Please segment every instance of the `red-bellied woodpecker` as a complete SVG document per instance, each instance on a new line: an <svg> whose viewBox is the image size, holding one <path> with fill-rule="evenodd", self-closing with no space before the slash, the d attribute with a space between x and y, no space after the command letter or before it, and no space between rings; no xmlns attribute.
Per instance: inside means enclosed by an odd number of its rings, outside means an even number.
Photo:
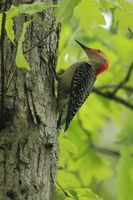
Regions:
<svg viewBox="0 0 133 200"><path fill-rule="evenodd" d="M83 48L87 55L89 59L88 61L82 61L72 64L63 74L59 75L58 76L58 89L57 98L59 117L57 124L57 128L58 128L65 123L65 131L67 130L70 123L76 113L85 101L89 95L92 90L93 85L96 79L97 75L103 72L108 69L109 63L107 56L100 50L96 49L93 49L86 46L76 40L77 43Z"/></svg>

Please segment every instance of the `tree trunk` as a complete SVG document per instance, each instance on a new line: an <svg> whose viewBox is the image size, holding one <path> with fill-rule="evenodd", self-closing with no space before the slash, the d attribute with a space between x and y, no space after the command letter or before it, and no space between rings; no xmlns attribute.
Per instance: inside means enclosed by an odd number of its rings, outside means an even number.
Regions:
<svg viewBox="0 0 133 200"><path fill-rule="evenodd" d="M0 117L1 121L0 142L0 172L1 176L0 181L0 200L7 200L11 199L16 200L49 200L52 193L53 194L56 177L58 158L58 150L56 126L56 100L54 92L54 80L51 68L56 66L58 43L59 35L59 31L57 30L51 33L39 44L25 55L25 56L29 63L32 70L28 71L25 69L20 69L16 68L15 63L16 47L7 37L5 31L4 33L3 42L1 38L1 44L4 43L4 52L2 52L2 45L0 48L0 54L4 53L4 64L1 59L1 69L4 65L5 74L4 87L8 86L8 90L4 90L4 101L2 105L2 97L0 100L1 108L2 112ZM25 36L24 51L28 49L44 37L44 35L55 25L55 18L50 15L54 8L51 8L34 16L38 16L29 26ZM14 27L16 39L18 41L22 30L23 22L32 19L30 15L23 15L15 17L14 22L15 23ZM12 0L12 4L31 3L31 0ZM5 0L1 4L1 12L4 7ZM53 0L48 0L52 3L57 3ZM32 2L39 2L39 0L33 0ZM2 70L0 75L2 78ZM8 5L9 8L12 5ZM1 77L0 82L2 84ZM40 19L44 22L43 24Z"/></svg>

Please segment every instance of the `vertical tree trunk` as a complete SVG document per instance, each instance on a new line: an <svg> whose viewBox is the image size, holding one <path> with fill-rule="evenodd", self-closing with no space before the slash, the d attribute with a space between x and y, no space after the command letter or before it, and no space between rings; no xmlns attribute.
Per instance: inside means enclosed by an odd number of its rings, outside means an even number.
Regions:
<svg viewBox="0 0 133 200"><path fill-rule="evenodd" d="M25 55L29 63L32 70L28 71L24 69L18 69L15 65L15 61L16 47L7 37L5 32L3 41L4 45L4 56L5 78L5 82L9 87L8 91L4 90L4 105L5 115L1 117L5 123L3 128L1 123L0 140L0 200L7 200L11 199L16 200L49 200L54 188L56 177L58 157L58 149L56 127L56 99L54 93L54 84L51 66L55 67L57 58L57 54L59 34L58 30L51 33L37 46L30 51ZM37 14L38 18L33 21L26 32L24 46L24 50L28 49L42 38L55 24L55 18L50 15L53 9L52 7L43 12ZM28 15L22 15L15 18L14 22L15 24L14 28L17 41L19 39L22 29L23 22L28 20L32 17ZM12 0L12 4L40 2L38 0L30 1L32 0ZM48 0L52 3L57 3L53 0ZM3 4L1 8L2 9L6 1L2 1ZM0 52L2 55L2 48L0 48Z"/></svg>

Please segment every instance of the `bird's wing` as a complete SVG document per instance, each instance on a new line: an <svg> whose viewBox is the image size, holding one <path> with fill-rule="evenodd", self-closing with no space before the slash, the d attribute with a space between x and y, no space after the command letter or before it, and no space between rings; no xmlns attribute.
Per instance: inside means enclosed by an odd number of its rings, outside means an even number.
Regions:
<svg viewBox="0 0 133 200"><path fill-rule="evenodd" d="M71 85L71 91L70 98L67 115L66 122L65 131L66 131L71 121L75 115L76 113L82 105L89 95L89 94L92 90L92 88L96 78L96 74L92 65L86 62L84 62L76 69Z"/></svg>

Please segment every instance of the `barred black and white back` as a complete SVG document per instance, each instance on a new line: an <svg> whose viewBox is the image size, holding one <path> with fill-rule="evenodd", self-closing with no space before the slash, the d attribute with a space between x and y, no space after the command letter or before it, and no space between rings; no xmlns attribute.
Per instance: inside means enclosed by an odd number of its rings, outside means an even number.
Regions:
<svg viewBox="0 0 133 200"><path fill-rule="evenodd" d="M66 120L65 131L67 130L69 125L71 121L75 115L76 113L85 101L89 95L92 90L94 83L96 79L96 73L94 69L95 69L92 65L87 62L83 62L76 70L74 75L73 78L71 85L71 89L69 102L67 114Z"/></svg>

